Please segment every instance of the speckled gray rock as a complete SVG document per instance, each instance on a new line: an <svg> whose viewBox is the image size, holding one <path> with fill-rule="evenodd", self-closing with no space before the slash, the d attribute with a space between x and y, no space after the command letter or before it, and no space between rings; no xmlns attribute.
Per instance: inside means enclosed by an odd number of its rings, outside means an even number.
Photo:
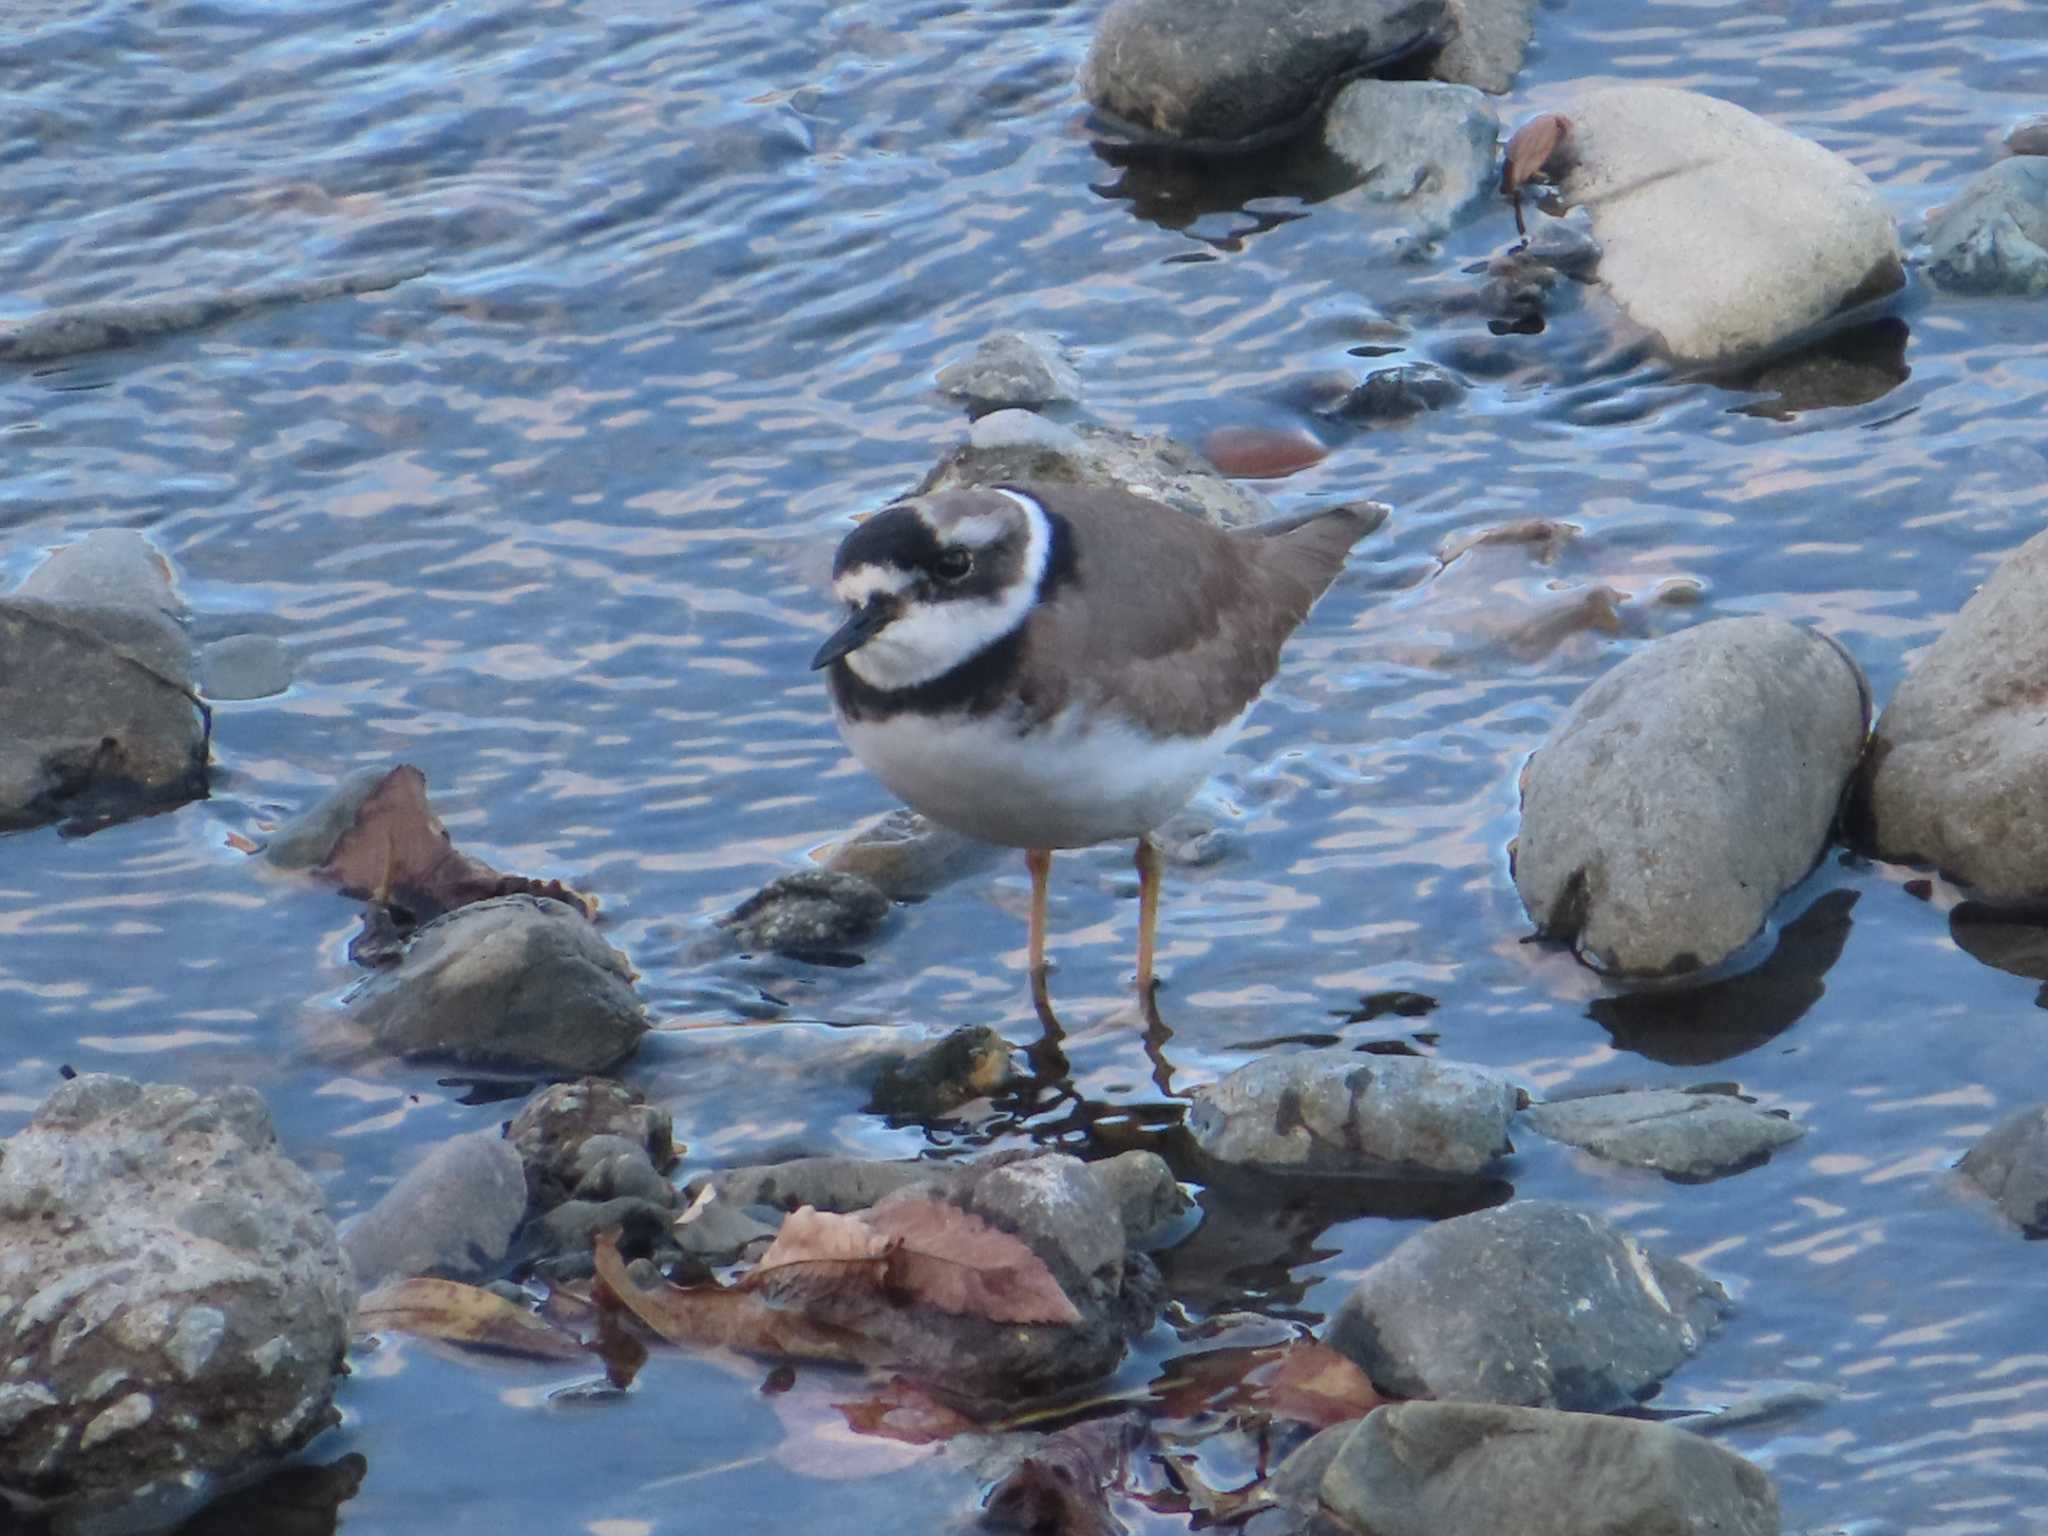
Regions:
<svg viewBox="0 0 2048 1536"><path fill-rule="evenodd" d="M946 1115L974 1101L1000 1091L1012 1078L1010 1043L989 1026L965 1026L920 1050L882 1062L874 1083L868 1110L876 1114L927 1117Z"/></svg>
<svg viewBox="0 0 2048 1536"><path fill-rule="evenodd" d="M1971 180L1954 200L1930 214L1926 234L1928 275L1945 288L1966 293L2030 295L2048 292L2048 159L2031 154L1997 162Z"/></svg>
<svg viewBox="0 0 2048 1536"><path fill-rule="evenodd" d="M1571 942L1582 961L1604 972L1642 976L1673 974L1715 964L1756 935L1777 897L1811 870L1825 845L1868 729L1865 685L1855 665L1825 637L1773 616L1715 620L1649 643L1585 690L1521 775L1522 820L1514 857L1515 884L1541 932Z"/></svg>
<svg viewBox="0 0 2048 1536"><path fill-rule="evenodd" d="M1349 73L1425 42L1444 21L1445 0L1114 0L1101 15L1079 82L1091 104L1140 137L1182 144L1247 147L1285 135L1298 127L1330 88Z"/></svg>
<svg viewBox="0 0 2048 1536"><path fill-rule="evenodd" d="M1991 901L2028 900L2048 893L2048 718L2040 707L2043 677L2048 677L2048 626L2040 621L2048 596L2048 534L2038 534L2006 557L1935 643L1919 656L1880 717L1859 779L1856 822L1863 839L1884 859L1929 861Z"/></svg>
<svg viewBox="0 0 2048 1536"><path fill-rule="evenodd" d="M1507 1530L1519 1536L1589 1536L1593 1533L1624 1533L1628 1536L1777 1536L1781 1529L1777 1491L1766 1473L1740 1456L1669 1425L1545 1409L1442 1402L1388 1404L1353 1427L1324 1474L1319 1487L1323 1502L1357 1530L1376 1536L1432 1536Z"/></svg>
<svg viewBox="0 0 2048 1536"><path fill-rule="evenodd" d="M352 826L363 802L391 773L390 765L373 765L351 771L315 805L278 828L265 846L263 857L269 863L283 869L310 869L325 862L344 833Z"/></svg>
<svg viewBox="0 0 2048 1536"><path fill-rule="evenodd" d="M511 1121L506 1134L525 1166L530 1202L537 1209L549 1209L571 1196L589 1175L591 1163L584 1150L594 1138L622 1142L641 1149L656 1173L666 1173L678 1160L670 1114L647 1103L639 1091L596 1077L548 1086L534 1094Z"/></svg>
<svg viewBox="0 0 2048 1536"><path fill-rule="evenodd" d="M1837 312L1901 287L1905 273L1892 215L1870 179L1836 154L1725 101L1662 86L1622 86L1588 92L1560 104L1571 130L1557 164L1564 167L1558 189L1566 206L1587 206L1604 253L1598 273L1609 295L1624 313L1677 359L1704 363L1737 359L1808 331Z"/></svg>
<svg viewBox="0 0 2048 1536"><path fill-rule="evenodd" d="M2048 1103L2020 1110L2003 1119L1970 1148L1958 1165L1963 1176L1989 1196L2003 1214L2032 1236L2048 1233Z"/></svg>
<svg viewBox="0 0 2048 1536"><path fill-rule="evenodd" d="M1687 1182L1703 1182L1756 1165L1775 1150L1805 1135L1805 1128L1786 1117L1765 1112L1733 1094L1656 1090L1632 1090L1532 1105L1525 1114L1526 1122L1541 1134L1606 1159L1655 1170Z"/></svg>
<svg viewBox="0 0 2048 1536"><path fill-rule="evenodd" d="M866 880L893 902L927 897L954 880L996 861L1004 851L939 825L908 808L899 808L869 822L824 854L826 869Z"/></svg>
<svg viewBox="0 0 2048 1536"><path fill-rule="evenodd" d="M1424 81L1357 80L1342 88L1324 116L1323 135L1327 147L1355 170L1364 195L1383 204L1419 238L1432 239L1449 229L1459 214L1493 190L1500 121L1483 92L1470 86Z"/></svg>
<svg viewBox="0 0 2048 1536"><path fill-rule="evenodd" d="M460 1135L435 1147L370 1208L345 1226L342 1240L359 1284L366 1290L392 1279L431 1274L467 1282L493 1274L504 1260L529 1203L524 1168L517 1151L496 1130Z"/></svg>
<svg viewBox="0 0 2048 1536"><path fill-rule="evenodd" d="M1165 1160L1154 1152L1134 1149L1086 1165L1090 1175L1100 1183L1119 1212L1128 1245L1140 1251L1157 1247L1182 1227L1192 1203Z"/></svg>
<svg viewBox="0 0 2048 1536"><path fill-rule="evenodd" d="M1685 1263L1652 1253L1603 1218L1555 1201L1522 1201L1437 1223L1408 1239L1364 1275L1331 1321L1326 1342L1355 1361L1382 1391L1397 1397L1429 1397L1603 1413L1631 1406L1694 1352L1728 1307L1721 1287Z"/></svg>
<svg viewBox="0 0 2048 1536"><path fill-rule="evenodd" d="M890 912L890 900L869 882L857 876L824 869L803 870L774 879L718 922L740 949L796 956L837 953L857 948L875 935Z"/></svg>
<svg viewBox="0 0 2048 1536"><path fill-rule="evenodd" d="M607 1069L631 1053L648 1027L628 963L579 912L558 901L516 894L465 906L426 925L410 940L398 965L372 978L349 1002L349 1015L383 1049L405 1057L428 1056L479 1066L585 1072Z"/></svg>
<svg viewBox="0 0 2048 1536"><path fill-rule="evenodd" d="M965 401L977 413L1007 407L1034 408L1050 404L1069 404L1081 399L1081 379L1055 338L1042 332L1001 331L986 337L970 356L940 368L935 381L942 394Z"/></svg>
<svg viewBox="0 0 2048 1536"><path fill-rule="evenodd" d="M1224 527L1241 527L1271 520L1278 515L1272 503L1256 491L1227 479L1191 448L1166 435L1146 436L1094 425L1070 429L1029 413L1004 411L983 418L975 424L974 440L948 453L917 485L911 494L922 495L939 490L990 486L1027 480L1113 485L1157 500ZM1007 434L999 441L986 440L984 430L1014 417L1026 417L1050 429L1051 436L1043 439Z"/></svg>
<svg viewBox="0 0 2048 1536"><path fill-rule="evenodd" d="M316 1185L279 1152L270 1116L255 1091L236 1087L211 1095L89 1074L58 1088L21 1133L0 1146L0 1488L80 1506L203 1497L211 1482L296 1447L324 1426L354 1311L355 1285Z"/></svg>
<svg viewBox="0 0 2048 1536"><path fill-rule="evenodd" d="M24 578L13 595L57 603L101 607L128 607L175 617L182 611L169 561L143 533L129 529L100 529L56 549Z"/></svg>
<svg viewBox="0 0 2048 1536"><path fill-rule="evenodd" d="M291 651L277 637L259 634L233 635L211 642L200 651L198 665L202 691L210 699L220 701L241 701L271 697L286 691L292 683L294 666Z"/></svg>
<svg viewBox="0 0 2048 1536"><path fill-rule="evenodd" d="M1409 1172L1462 1176L1476 1174L1512 1150L1506 1128L1520 1101L1519 1091L1508 1081L1475 1068L1426 1058L1370 1054L1336 1047L1261 1057L1197 1092L1187 1121L1197 1146L1213 1163L1266 1170L1364 1173Z"/></svg>
<svg viewBox="0 0 2048 1536"><path fill-rule="evenodd" d="M1430 363L1405 363L1373 371L1323 413L1366 424L1395 422L1454 404L1466 393L1463 382L1445 369Z"/></svg>
<svg viewBox="0 0 2048 1536"><path fill-rule="evenodd" d="M1536 0L1447 0L1447 18L1454 31L1430 69L1437 80L1469 85L1496 95L1509 91L1521 67L1532 35Z"/></svg>

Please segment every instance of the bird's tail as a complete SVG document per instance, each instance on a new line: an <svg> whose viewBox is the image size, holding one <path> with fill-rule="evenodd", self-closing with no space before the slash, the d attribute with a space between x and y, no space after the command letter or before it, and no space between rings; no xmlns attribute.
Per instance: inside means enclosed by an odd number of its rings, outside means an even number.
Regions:
<svg viewBox="0 0 2048 1536"><path fill-rule="evenodd" d="M1309 603L1320 597L1340 571L1353 544L1385 523L1391 508L1378 502L1360 501L1262 525L1255 530L1264 540L1260 563L1286 582L1305 588Z"/></svg>

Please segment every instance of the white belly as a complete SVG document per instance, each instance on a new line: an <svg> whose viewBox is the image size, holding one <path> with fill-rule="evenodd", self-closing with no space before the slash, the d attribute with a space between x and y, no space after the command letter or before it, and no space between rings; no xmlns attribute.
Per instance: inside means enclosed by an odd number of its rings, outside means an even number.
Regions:
<svg viewBox="0 0 2048 1536"><path fill-rule="evenodd" d="M907 712L882 721L839 721L841 732L858 759L912 808L951 828L986 841L1026 848L1076 847L1143 834L1167 819L1199 788L1242 724L1242 715L1207 738L1161 739L1097 717L1092 725L1073 709L1023 735L1001 717L925 716Z"/></svg>

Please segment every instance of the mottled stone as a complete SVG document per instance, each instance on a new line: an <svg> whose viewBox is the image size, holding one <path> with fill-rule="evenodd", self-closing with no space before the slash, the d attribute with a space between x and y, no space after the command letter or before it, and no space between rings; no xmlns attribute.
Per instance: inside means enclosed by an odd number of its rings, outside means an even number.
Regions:
<svg viewBox="0 0 2048 1536"><path fill-rule="evenodd" d="M1804 1135L1805 1128L1785 1116L1768 1113L1734 1094L1666 1090L1632 1090L1532 1105L1524 1117L1540 1134L1613 1161L1656 1170L1687 1182L1703 1182L1750 1167Z"/></svg>
<svg viewBox="0 0 2048 1536"><path fill-rule="evenodd" d="M389 765L374 765L351 771L326 795L312 807L276 830L266 844L263 857L272 865L286 869L312 869L326 862L343 835L351 828L364 802L391 773Z"/></svg>
<svg viewBox="0 0 2048 1536"><path fill-rule="evenodd" d="M541 1211L562 1203L582 1184L592 1166L584 1151L594 1139L614 1139L642 1150L655 1171L665 1174L678 1160L670 1114L647 1103L640 1092L603 1079L587 1078L577 1082L552 1085L537 1092L511 1122L506 1135L525 1166L531 1205Z"/></svg>
<svg viewBox="0 0 2048 1536"><path fill-rule="evenodd" d="M780 953L798 957L841 953L858 948L874 936L892 909L889 898L861 877L815 868L776 878L719 921L737 946L748 951Z"/></svg>
<svg viewBox="0 0 2048 1536"><path fill-rule="evenodd" d="M2003 1119L1970 1148L1958 1165L1963 1176L1989 1197L2001 1212L2029 1235L2048 1235L2048 1103L2019 1110Z"/></svg>
<svg viewBox="0 0 2048 1536"><path fill-rule="evenodd" d="M876 1080L869 1109L876 1114L922 1117L943 1116L973 1101L1000 1091L1011 1079L1011 1045L989 1026L966 1026L913 1054L885 1063Z"/></svg>
<svg viewBox="0 0 2048 1536"><path fill-rule="evenodd" d="M1433 239L1450 228L1459 215L1492 191L1500 123L1485 95L1474 87L1429 81L1357 80L1344 87L1330 104L1322 128L1325 145L1354 170L1363 195L1383 204L1419 238Z"/></svg>
<svg viewBox="0 0 2048 1536"><path fill-rule="evenodd" d="M936 381L941 393L963 400L975 411L1074 403L1081 397L1081 380L1054 337L1038 332L1000 331L984 339L970 356L940 369Z"/></svg>
<svg viewBox="0 0 2048 1536"><path fill-rule="evenodd" d="M2031 154L2000 161L1973 178L1953 201L1934 211L1927 224L1927 271L1939 285L1963 293L2033 295L2048 292L2048 159Z"/></svg>
<svg viewBox="0 0 2048 1536"><path fill-rule="evenodd" d="M866 880L892 902L924 898L971 871L989 865L1006 852L946 828L909 809L900 808L868 822L822 855L826 869Z"/></svg>
<svg viewBox="0 0 2048 1536"><path fill-rule="evenodd" d="M1453 33L1439 53L1430 73L1438 80L1466 84L1496 95L1509 91L1523 63L1533 30L1536 0L1447 0L1447 17Z"/></svg>

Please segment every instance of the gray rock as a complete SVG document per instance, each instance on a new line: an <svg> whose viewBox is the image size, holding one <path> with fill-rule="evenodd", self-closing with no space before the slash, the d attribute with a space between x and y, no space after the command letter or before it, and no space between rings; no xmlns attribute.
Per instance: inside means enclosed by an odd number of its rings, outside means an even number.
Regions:
<svg viewBox="0 0 2048 1536"><path fill-rule="evenodd" d="M514 1234L526 1213L528 1198L523 1166L517 1151L496 1131L460 1135L435 1147L369 1209L346 1226L342 1240L360 1286L366 1290L393 1279L431 1274L469 1282L492 1274L505 1259Z"/></svg>
<svg viewBox="0 0 2048 1536"><path fill-rule="evenodd" d="M208 1488L296 1447L332 1421L330 1405L356 1303L355 1285L315 1183L282 1155L261 1097L245 1087L210 1095L93 1074L75 1079L54 1092L23 1130L0 1148L0 1488L78 1511L203 1498Z"/></svg>
<svg viewBox="0 0 2048 1536"><path fill-rule="evenodd" d="M762 1206L788 1211L806 1204L828 1212L848 1213L868 1208L890 1193L912 1185L944 1181L954 1173L952 1165L913 1161L882 1161L845 1157L798 1158L781 1163L729 1169L694 1178L685 1185L685 1195L694 1202L708 1186L716 1199L735 1208Z"/></svg>
<svg viewBox="0 0 2048 1536"><path fill-rule="evenodd" d="M663 1204L626 1196L603 1201L576 1199L566 1201L539 1217L532 1225L532 1246L542 1253L584 1255L590 1251L596 1234L618 1228L621 1253L629 1257L643 1256L668 1237L675 1213Z"/></svg>
<svg viewBox="0 0 2048 1536"><path fill-rule="evenodd" d="M1507 93L1521 67L1533 32L1533 16L1536 0L1447 0L1447 16L1454 30L1451 38L1442 48L1430 72L1436 79L1473 86L1495 95Z"/></svg>
<svg viewBox="0 0 2048 1536"><path fill-rule="evenodd" d="M370 766L351 771L324 799L273 833L262 855L269 864L282 869L311 869L325 862L342 836L351 828L363 803L392 770L387 766Z"/></svg>
<svg viewBox="0 0 2048 1536"><path fill-rule="evenodd" d="M1156 1153L1134 1149L1086 1165L1090 1176L1098 1181L1118 1210L1128 1247L1141 1251L1161 1246L1184 1226L1192 1203L1165 1160Z"/></svg>
<svg viewBox="0 0 2048 1536"><path fill-rule="evenodd" d="M1955 200L1931 214L1926 232L1928 274L1943 287L1966 293L2030 295L2048 292L2048 159L2029 154L1997 162L1969 182Z"/></svg>
<svg viewBox="0 0 2048 1536"><path fill-rule="evenodd" d="M2010 153L2016 156L2048 156L2048 115L2041 115L2027 120L2015 126L2006 136L2005 143Z"/></svg>
<svg viewBox="0 0 2048 1536"><path fill-rule="evenodd" d="M602 1140L607 1155L621 1143L640 1149L657 1173L666 1173L678 1160L669 1113L648 1105L640 1092L596 1077L550 1086L531 1097L508 1126L507 1136L525 1166L530 1202L535 1209L547 1210L567 1199L583 1181L593 1163L584 1150L594 1140Z"/></svg>
<svg viewBox="0 0 2048 1536"><path fill-rule="evenodd" d="M1767 1113L1733 1094L1654 1090L1632 1090L1532 1105L1524 1117L1540 1134L1613 1161L1655 1170L1687 1182L1704 1182L1750 1167L1805 1134L1805 1128L1788 1118Z"/></svg>
<svg viewBox="0 0 2048 1536"><path fill-rule="evenodd" d="M2006 557L1935 643L1919 656L1880 717L1858 781L1856 823L1864 841L1887 860L1928 860L1990 901L2022 901L2048 895L2048 823L2039 812L2048 791L2048 718L2040 707L2041 678L2048 675L2048 628L2040 620L2048 595L2048 534L2038 534Z"/></svg>
<svg viewBox="0 0 2048 1536"><path fill-rule="evenodd" d="M875 1083L869 1109L876 1114L922 1117L943 1116L973 1101L1000 1091L1012 1079L1010 1043L989 1026L964 1026L914 1054L884 1063Z"/></svg>
<svg viewBox="0 0 2048 1536"><path fill-rule="evenodd" d="M1081 89L1093 105L1141 137L1185 145L1247 148L1297 130L1335 84L1349 74L1426 42L1444 20L1444 0L1114 0L1102 14L1080 76Z"/></svg>
<svg viewBox="0 0 2048 1536"><path fill-rule="evenodd" d="M869 882L857 876L821 869L799 871L775 879L719 921L740 949L802 956L841 952L856 948L874 936L891 910L890 900Z"/></svg>
<svg viewBox="0 0 2048 1536"><path fill-rule="evenodd" d="M1678 973L1716 964L1756 935L1777 897L1811 870L1825 845L1867 730L1866 686L1852 661L1828 639L1772 616L1716 620L1651 642L1586 689L1521 775L1522 821L1513 859L1516 886L1541 932L1571 942L1582 961L1604 972L1642 977Z"/></svg>
<svg viewBox="0 0 2048 1536"><path fill-rule="evenodd" d="M1456 403L1466 391L1462 381L1448 371L1431 363L1408 363L1374 371L1339 400L1327 414L1366 424L1402 421Z"/></svg>
<svg viewBox="0 0 2048 1536"><path fill-rule="evenodd" d="M1270 520L1277 515L1272 503L1255 491L1227 479L1195 451L1167 435L1143 436L1096 425L1070 429L1046 423L1062 436L1058 446L1036 441L984 444L981 431L1013 413L1000 412L975 423L975 439L947 454L916 486L913 495L947 489L980 487L1030 480L1113 485L1157 500L1224 527L1242 527Z"/></svg>
<svg viewBox="0 0 2048 1536"><path fill-rule="evenodd" d="M1838 312L1897 289L1905 278L1896 229L1882 197L1863 174L1837 155L1729 103L1687 91L1655 86L1623 86L1589 92L1562 105L1569 124L1558 191L1565 205L1587 207L1604 251L1599 277L1617 306L1674 358L1696 362L1733 361L1808 331Z"/></svg>
<svg viewBox="0 0 2048 1536"><path fill-rule="evenodd" d="M975 419L969 430L969 446L985 451L1004 450L1033 450L1060 457L1078 457L1085 453L1085 443L1076 429L1054 421L1029 409L1009 408L992 412Z"/></svg>
<svg viewBox="0 0 2048 1536"><path fill-rule="evenodd" d="M708 1265L720 1266L736 1262L750 1243L773 1237L777 1227L722 1199L710 1198L695 1204L676 1221L670 1235L684 1253Z"/></svg>
<svg viewBox="0 0 2048 1536"><path fill-rule="evenodd" d="M208 644L201 651L198 662L202 690L208 698L219 701L253 700L284 693L293 682L294 662L289 648L272 635L246 634L226 637Z"/></svg>
<svg viewBox="0 0 2048 1536"><path fill-rule="evenodd" d="M1054 337L1040 332L1001 331L984 339L970 357L947 365L938 372L936 381L941 393L966 401L971 409L982 412L1008 407L1037 407L1049 404L1071 404L1081 399L1081 380Z"/></svg>
<svg viewBox="0 0 2048 1536"><path fill-rule="evenodd" d="M208 723L192 687L192 651L181 628L163 613L140 607L55 603L36 597L0 598L0 748L0 833L65 818L85 825L203 796L207 783Z"/></svg>
<svg viewBox="0 0 2048 1536"><path fill-rule="evenodd" d="M1196 1093L1187 1123L1198 1149L1214 1163L1272 1171L1371 1173L1408 1172L1460 1176L1476 1174L1512 1150L1506 1129L1519 1104L1519 1091L1510 1083L1482 1070L1427 1058L1370 1054L1336 1047L1260 1057Z"/></svg>
<svg viewBox="0 0 2048 1536"><path fill-rule="evenodd" d="M1442 1221L1409 1238L1363 1276L1330 1323L1327 1342L1356 1362L1382 1391L1397 1397L1429 1397L1604 1413L1634 1405L1691 1354L1729 1307L1721 1287L1685 1263L1650 1252L1599 1216L1552 1201L1526 1201Z"/></svg>
<svg viewBox="0 0 2048 1536"><path fill-rule="evenodd" d="M1427 81L1356 80L1343 88L1332 102L1322 124L1326 146L1355 170L1365 196L1383 203L1421 239L1433 239L1448 230L1460 214L1493 189L1500 124L1484 93L1470 86Z"/></svg>
<svg viewBox="0 0 2048 1536"><path fill-rule="evenodd" d="M904 901L928 896L966 874L994 862L1004 851L957 833L907 809L897 809L871 821L825 853L823 863L828 870L865 879L891 901Z"/></svg>
<svg viewBox="0 0 2048 1536"><path fill-rule="evenodd" d="M1766 1473L1738 1455L1667 1425L1597 1415L1462 1403L1410 1402L1387 1405L1357 1423L1319 1485L1323 1502L1358 1529L1379 1536L1444 1536L1448 1533L1512 1531L1519 1536L1584 1536L1590 1532L1625 1532L1629 1536L1777 1536L1781 1528L1777 1491Z"/></svg>
<svg viewBox="0 0 2048 1536"><path fill-rule="evenodd" d="M2048 1103L2020 1110L2004 1118L1969 1149L1958 1166L1963 1176L1987 1195L2006 1216L2030 1235L2048 1234Z"/></svg>
<svg viewBox="0 0 2048 1536"><path fill-rule="evenodd" d="M562 902L516 894L468 905L424 925L409 942L398 965L373 977L349 1002L349 1015L383 1049L402 1056L430 1056L478 1066L584 1072L607 1069L631 1053L648 1027L626 958L606 944L590 921Z"/></svg>
<svg viewBox="0 0 2048 1536"><path fill-rule="evenodd" d="M633 1140L617 1136L593 1136L579 1149L575 1167L579 1176L573 1197L601 1202L625 1196L669 1207L677 1205L680 1196L674 1186L654 1167L645 1148Z"/></svg>
<svg viewBox="0 0 2048 1536"><path fill-rule="evenodd" d="M22 581L13 595L62 604L133 609L175 617L183 610L174 590L174 574L166 557L140 532L126 529L101 529L89 533L74 543L57 548Z"/></svg>

